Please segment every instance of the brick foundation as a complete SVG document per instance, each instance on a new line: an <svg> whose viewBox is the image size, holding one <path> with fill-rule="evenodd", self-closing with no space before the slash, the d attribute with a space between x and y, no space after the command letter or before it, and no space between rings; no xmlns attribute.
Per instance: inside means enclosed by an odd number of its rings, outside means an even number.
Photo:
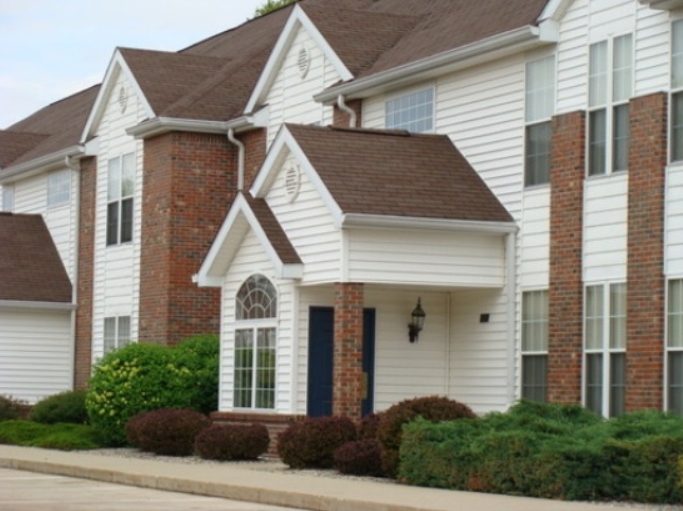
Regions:
<svg viewBox="0 0 683 511"><path fill-rule="evenodd" d="M301 415L258 414L254 413L224 412L215 412L211 414L211 419L218 424L252 424L256 423L265 425L268 430L270 438L270 443L267 456L272 457L277 457L277 443L278 435L294 423L303 421L306 417Z"/></svg>
<svg viewBox="0 0 683 511"><path fill-rule="evenodd" d="M627 343L627 371L626 410L663 409L663 378L665 295L664 262L664 211L665 171L667 163L667 93L658 93L633 99L630 104L630 124L628 220Z"/></svg>
<svg viewBox="0 0 683 511"><path fill-rule="evenodd" d="M334 337L334 371L333 394L333 416L345 416L355 419L361 419L362 391L363 370L362 366L363 344L363 327L364 285L356 283L335 283Z"/></svg>
<svg viewBox="0 0 683 511"><path fill-rule="evenodd" d="M548 401L558 403L581 403L581 391L583 291L582 275L583 203L585 167L585 112L574 112L554 117L553 124L551 167L550 246L549 329L548 368Z"/></svg>

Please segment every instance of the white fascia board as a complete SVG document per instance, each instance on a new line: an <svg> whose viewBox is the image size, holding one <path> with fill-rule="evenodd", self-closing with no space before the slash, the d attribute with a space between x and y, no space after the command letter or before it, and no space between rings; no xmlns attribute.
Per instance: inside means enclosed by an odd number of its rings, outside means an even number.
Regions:
<svg viewBox="0 0 683 511"><path fill-rule="evenodd" d="M252 186L250 192L254 197L263 198L267 195L287 154L287 151L291 152L297 160L302 170L308 178L331 214L337 227L341 225L342 211L334 199L302 149L284 124L274 140L259 173Z"/></svg>
<svg viewBox="0 0 683 511"><path fill-rule="evenodd" d="M58 302L47 302L25 301L0 300L0 308L22 309L33 310L65 311L72 311L76 309L77 305L72 303Z"/></svg>
<svg viewBox="0 0 683 511"><path fill-rule="evenodd" d="M133 74L117 47L107 69L102 85L87 121L80 141L84 142L91 138L103 115L107 105L107 100L112 92L119 72L123 72L143 106L146 118L154 118L155 114Z"/></svg>
<svg viewBox="0 0 683 511"><path fill-rule="evenodd" d="M672 10L683 6L683 0L640 0L640 4L646 5L653 9L662 10Z"/></svg>
<svg viewBox="0 0 683 511"><path fill-rule="evenodd" d="M314 96L315 101L326 104L334 104L340 94L349 99L364 97L371 94L408 85L417 81L452 72L485 62L535 48L541 45L557 43L558 37L557 25L545 22L539 26L527 26L423 59L357 80L329 88Z"/></svg>
<svg viewBox="0 0 683 511"><path fill-rule="evenodd" d="M253 115L243 116L227 121L213 121L207 120L158 117L146 120L135 126L126 129L126 133L138 139L143 139L174 131L215 134L225 134L231 129L238 133L246 131L256 127L268 127L268 113L267 109L262 109Z"/></svg>
<svg viewBox="0 0 683 511"><path fill-rule="evenodd" d="M72 158L85 155L85 148L81 145L75 145L57 152L25 162L19 164L15 166L11 166L4 169L0 172L0 183L9 183L15 181L20 177L23 178L52 170L66 166L66 158Z"/></svg>
<svg viewBox="0 0 683 511"><path fill-rule="evenodd" d="M503 235L517 232L518 228L514 222L498 222L476 221L431 218L357 214L344 214L342 218L341 229L356 228L370 228L445 231L458 232L469 232L482 234Z"/></svg>
<svg viewBox="0 0 683 511"><path fill-rule="evenodd" d="M351 73L300 6L296 4L293 9L288 20L285 25L255 87L245 109L247 113L253 112L260 102L262 102L273 84L295 37L299 28L303 27L329 60L343 81L354 79Z"/></svg>
<svg viewBox="0 0 683 511"><path fill-rule="evenodd" d="M559 22L575 0L549 0L546 5L546 6L538 19L539 23L541 23L547 20L552 20Z"/></svg>

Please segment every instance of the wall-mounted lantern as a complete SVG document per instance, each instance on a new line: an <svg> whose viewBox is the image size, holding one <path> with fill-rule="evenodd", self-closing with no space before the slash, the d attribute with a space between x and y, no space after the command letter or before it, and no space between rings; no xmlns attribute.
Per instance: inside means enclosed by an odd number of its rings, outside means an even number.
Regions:
<svg viewBox="0 0 683 511"><path fill-rule="evenodd" d="M411 314L411 320L408 326L409 330L409 339L411 343L413 343L418 340L419 333L423 328L426 315L424 311L421 306L421 298L418 298L417 304L415 308Z"/></svg>

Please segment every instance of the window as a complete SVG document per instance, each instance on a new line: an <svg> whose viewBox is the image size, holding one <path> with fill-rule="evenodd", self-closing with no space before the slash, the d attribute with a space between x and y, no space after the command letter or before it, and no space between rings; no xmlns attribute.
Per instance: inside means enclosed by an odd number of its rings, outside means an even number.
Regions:
<svg viewBox="0 0 683 511"><path fill-rule="evenodd" d="M667 410L683 416L683 279L669 281L668 288L667 327L667 339L668 387L667 391L668 397Z"/></svg>
<svg viewBox="0 0 683 511"><path fill-rule="evenodd" d="M586 286L584 326L584 401L587 408L601 415L612 417L623 414L625 409L626 366L626 283L620 283Z"/></svg>
<svg viewBox="0 0 683 511"><path fill-rule="evenodd" d="M434 125L434 88L429 88L398 97L387 101L385 107L385 127L388 129L400 129L418 133L423 132L429 132L433 131Z"/></svg>
<svg viewBox="0 0 683 511"><path fill-rule="evenodd" d="M591 45L589 59L589 108L588 131L588 174L592 176L628 170L629 122L629 100L632 93L633 72L632 67L633 54L632 47L632 36L628 34L616 38Z"/></svg>
<svg viewBox="0 0 683 511"><path fill-rule="evenodd" d="M130 343L131 329L131 325L130 316L121 316L117 317L108 317L104 319L104 355L113 350L122 348Z"/></svg>
<svg viewBox="0 0 683 511"><path fill-rule="evenodd" d="M133 152L108 161L108 195L107 218L107 236L106 241L107 245L115 245L132 241L133 229L133 202L135 171L135 160Z"/></svg>
<svg viewBox="0 0 683 511"><path fill-rule="evenodd" d="M234 408L275 409L276 330L277 314L277 293L272 283L263 275L254 275L243 284L236 296L236 314L237 326L235 334L234 393Z"/></svg>
<svg viewBox="0 0 683 511"><path fill-rule="evenodd" d="M548 335L548 290L523 293L522 314L522 398L545 403L547 399L547 367Z"/></svg>
<svg viewBox="0 0 683 511"><path fill-rule="evenodd" d="M671 133L671 160L676 161L683 160L683 20L675 22L672 26L672 42L671 87L672 94L671 101L671 116L672 120Z"/></svg>
<svg viewBox="0 0 683 511"><path fill-rule="evenodd" d="M4 185L2 188L2 210L6 212L10 212L14 211L14 185Z"/></svg>
<svg viewBox="0 0 683 511"><path fill-rule="evenodd" d="M49 175L47 181L47 204L48 208L58 207L69 202L70 198L71 175L69 170L62 170L64 171L55 172Z"/></svg>
<svg viewBox="0 0 683 511"><path fill-rule="evenodd" d="M555 57L551 56L540 60L527 63L526 68L525 120L526 124L525 133L525 186L531 186L549 183L551 159L551 118L554 113L555 95Z"/></svg>

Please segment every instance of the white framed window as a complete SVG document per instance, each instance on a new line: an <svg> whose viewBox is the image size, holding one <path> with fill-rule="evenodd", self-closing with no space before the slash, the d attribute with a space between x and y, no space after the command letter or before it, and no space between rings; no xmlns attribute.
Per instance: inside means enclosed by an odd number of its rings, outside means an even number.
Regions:
<svg viewBox="0 0 683 511"><path fill-rule="evenodd" d="M390 99L385 102L385 128L390 129L405 130L418 133L431 132L434 130L434 102L435 92L433 87L429 87L424 89Z"/></svg>
<svg viewBox="0 0 683 511"><path fill-rule="evenodd" d="M276 372L277 316L277 292L272 283L264 275L253 275L244 282L236 296L236 317L233 403L235 408L262 409L275 409Z"/></svg>
<svg viewBox="0 0 683 511"><path fill-rule="evenodd" d="M679 161L683 160L683 20L678 20L672 24L672 38L671 45L672 49L671 74L671 83L670 87L671 93L671 109L670 157L671 161Z"/></svg>
<svg viewBox="0 0 683 511"><path fill-rule="evenodd" d="M534 186L548 183L550 177L551 155L551 140L552 134L551 119L555 111L555 55L526 63L525 102L525 186Z"/></svg>
<svg viewBox="0 0 683 511"><path fill-rule="evenodd" d="M14 212L14 202L15 192L14 185L8 184L2 186L2 211L9 212Z"/></svg>
<svg viewBox="0 0 683 511"><path fill-rule="evenodd" d="M133 238L133 229L135 178L135 157L133 152L119 157L113 158L108 161L107 215L106 242L107 246L131 242Z"/></svg>
<svg viewBox="0 0 683 511"><path fill-rule="evenodd" d="M108 317L104 319L104 355L116 349L119 349L129 344L131 340L131 320L130 316L119 316L115 317Z"/></svg>
<svg viewBox="0 0 683 511"><path fill-rule="evenodd" d="M587 408L603 416L614 417L623 414L625 410L626 368L626 283L611 283L586 286L585 290L584 313L584 403Z"/></svg>
<svg viewBox="0 0 683 511"><path fill-rule="evenodd" d="M628 151L630 134L629 125L629 102L633 88L633 46L631 33L593 44L589 48L589 105L588 128L588 176L603 175L628 170Z"/></svg>
<svg viewBox="0 0 683 511"><path fill-rule="evenodd" d="M53 208L58 207L68 203L70 201L71 191L71 171L67 169L58 172L54 172L48 175L47 182L47 208Z"/></svg>
<svg viewBox="0 0 683 511"><path fill-rule="evenodd" d="M667 410L683 416L683 278L668 281L667 314L667 339L666 343L667 373Z"/></svg>
<svg viewBox="0 0 683 511"><path fill-rule="evenodd" d="M549 313L548 290L524 292L522 296L522 386L521 398L542 402L547 402L547 373L548 351L548 321Z"/></svg>

